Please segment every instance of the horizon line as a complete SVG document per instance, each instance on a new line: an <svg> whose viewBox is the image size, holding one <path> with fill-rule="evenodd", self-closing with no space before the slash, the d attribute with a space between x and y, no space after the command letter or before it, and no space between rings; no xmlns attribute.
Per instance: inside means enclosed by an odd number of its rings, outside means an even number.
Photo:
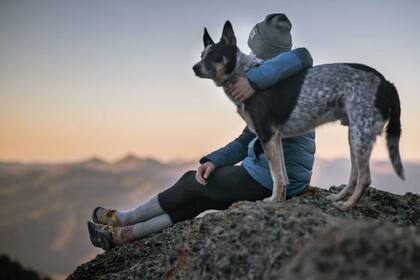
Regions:
<svg viewBox="0 0 420 280"><path fill-rule="evenodd" d="M140 160L152 160L167 164L172 163L187 163L198 162L198 157L187 158L176 158L165 160L162 159L157 156L147 155L140 155L136 153L132 152L127 152L116 158L112 160L106 159L105 157L97 155L93 155L79 158L80 159L72 159L51 161L45 160L30 160L8 159L4 159L0 158L0 164L13 164L36 165L51 165L74 164L78 164L89 161L94 160L102 161L108 164L112 164L125 159L130 158L134 158ZM350 158L339 156L334 158L318 156L315 153L315 160L329 161L344 160L350 160ZM371 158L371 161L378 162L388 162L390 159L380 159ZM415 160L403 160L407 163L411 163L420 164L420 159Z"/></svg>

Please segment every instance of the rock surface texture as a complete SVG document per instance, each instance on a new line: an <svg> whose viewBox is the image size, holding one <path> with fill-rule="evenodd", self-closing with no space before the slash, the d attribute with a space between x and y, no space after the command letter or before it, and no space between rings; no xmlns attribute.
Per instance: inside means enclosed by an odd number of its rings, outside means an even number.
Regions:
<svg viewBox="0 0 420 280"><path fill-rule="evenodd" d="M382 279L420 279L420 195L408 193L402 196L370 188L355 208L346 212L335 209L325 197L332 192L336 192L341 188L333 187L328 191L314 188L304 194L281 203L255 202L239 202L232 205L229 209L177 224L161 232L140 240L113 249L80 266L70 275L68 279Z"/></svg>

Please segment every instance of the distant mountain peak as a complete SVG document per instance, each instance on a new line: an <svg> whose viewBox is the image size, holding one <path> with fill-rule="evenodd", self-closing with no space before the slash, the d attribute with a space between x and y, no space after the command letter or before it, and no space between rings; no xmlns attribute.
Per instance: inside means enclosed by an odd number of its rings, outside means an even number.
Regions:
<svg viewBox="0 0 420 280"><path fill-rule="evenodd" d="M131 153L126 154L126 155L112 163L115 165L126 164L151 163L161 164L161 162L156 159L149 157L140 157L135 154Z"/></svg>
<svg viewBox="0 0 420 280"><path fill-rule="evenodd" d="M93 156L93 157L87 159L81 162L81 164L107 164L109 163L105 160L97 156Z"/></svg>
<svg viewBox="0 0 420 280"><path fill-rule="evenodd" d="M114 164L121 164L130 163L134 163L142 161L142 159L136 155L131 153L129 153L127 154L121 158L115 161Z"/></svg>

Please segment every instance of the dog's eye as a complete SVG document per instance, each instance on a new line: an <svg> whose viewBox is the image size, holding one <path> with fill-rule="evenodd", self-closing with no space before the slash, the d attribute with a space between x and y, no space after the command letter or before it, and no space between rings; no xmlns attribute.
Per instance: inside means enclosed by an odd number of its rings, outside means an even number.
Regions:
<svg viewBox="0 0 420 280"><path fill-rule="evenodd" d="M212 57L211 57L214 62L222 62L223 59L221 55L217 54L213 54Z"/></svg>
<svg viewBox="0 0 420 280"><path fill-rule="evenodd" d="M204 54L204 50L203 53L202 51L200 57L203 58Z"/></svg>

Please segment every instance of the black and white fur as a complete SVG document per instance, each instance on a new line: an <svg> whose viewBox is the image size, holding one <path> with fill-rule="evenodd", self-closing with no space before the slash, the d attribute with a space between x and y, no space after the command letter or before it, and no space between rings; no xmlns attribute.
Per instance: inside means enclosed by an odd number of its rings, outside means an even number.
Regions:
<svg viewBox="0 0 420 280"><path fill-rule="evenodd" d="M221 41L215 44L205 28L203 39L205 48L199 62L192 68L198 77L212 79L218 86L222 86L229 99L237 106L237 112L246 122L249 128L258 136L268 160L274 185L272 196L267 200L274 201L284 200L288 181L282 147L282 138L291 137L303 134L320 125L337 120L349 127L348 139L351 153L351 172L348 185L340 192L329 197L339 209L346 210L354 206L371 182L369 163L372 149L377 136L381 133L387 121L386 134L387 146L390 158L395 171L400 178L404 180L404 173L399 151L399 142L401 133L400 114L400 102L396 88L377 71L365 65L344 63L318 65L278 82L271 88L259 91L243 103L236 100L227 91L228 86L236 82L243 73L261 62L256 56L243 54L237 47L232 26L228 20L224 26ZM350 193L349 199L342 201Z"/></svg>

